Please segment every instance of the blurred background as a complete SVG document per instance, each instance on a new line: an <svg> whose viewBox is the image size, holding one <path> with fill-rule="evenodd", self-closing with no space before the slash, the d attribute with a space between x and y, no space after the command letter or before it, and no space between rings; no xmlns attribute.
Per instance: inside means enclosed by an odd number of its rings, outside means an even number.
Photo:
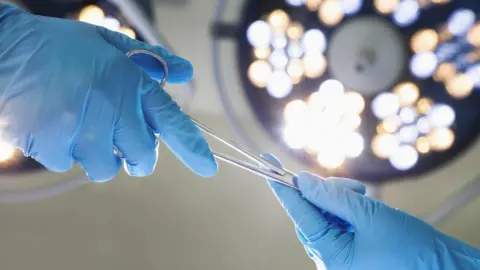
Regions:
<svg viewBox="0 0 480 270"><path fill-rule="evenodd" d="M108 1L78 0L25 0L10 2L35 14L78 20L106 27L143 41L162 46L191 61L195 68L195 78L189 85L165 87L189 113L221 134L256 151L273 153L292 171L308 170L323 176L339 176L359 179L369 186L369 195L426 220L442 231L480 249L480 146L476 140L480 126L480 2L476 0L255 0L236 1L214 0L112 0ZM47 172L38 164L24 157L5 143L0 142L0 270L47 269L316 269L297 240L293 226L263 179L221 162L218 175L210 179L202 179L187 169L164 147L160 147L158 164L154 175L143 179L132 178L123 173L109 183L89 184L80 168L61 174ZM229 153L227 149L212 140L212 149Z"/></svg>

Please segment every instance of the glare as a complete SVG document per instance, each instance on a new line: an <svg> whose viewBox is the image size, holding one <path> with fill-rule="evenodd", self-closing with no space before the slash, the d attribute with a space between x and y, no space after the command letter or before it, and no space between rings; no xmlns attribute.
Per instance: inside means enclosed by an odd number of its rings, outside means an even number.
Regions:
<svg viewBox="0 0 480 270"><path fill-rule="evenodd" d="M287 67L287 72L290 77L292 77L292 79L297 80L301 79L304 73L303 65L301 60L298 59L294 59L290 61Z"/></svg>
<svg viewBox="0 0 480 270"><path fill-rule="evenodd" d="M305 0L286 0L286 3L292 6L300 6L304 4L305 2Z"/></svg>
<svg viewBox="0 0 480 270"><path fill-rule="evenodd" d="M381 122L378 132L380 133L382 132L393 133L397 131L401 125L401 118L397 115L393 115L389 117Z"/></svg>
<svg viewBox="0 0 480 270"><path fill-rule="evenodd" d="M284 49L287 45L288 44L288 40L286 36L283 33L281 34L278 33L274 35L271 42L273 47L276 49Z"/></svg>
<svg viewBox="0 0 480 270"><path fill-rule="evenodd" d="M291 39L296 40L300 39L303 35L304 31L303 25L300 23L294 22L289 25L287 29L287 36Z"/></svg>
<svg viewBox="0 0 480 270"><path fill-rule="evenodd" d="M288 57L287 56L283 50L274 50L269 57L269 61L272 66L276 69L284 69L287 65L288 61Z"/></svg>
<svg viewBox="0 0 480 270"><path fill-rule="evenodd" d="M436 47L438 43L439 39L438 35L436 31L432 29L424 29L415 33L412 38L410 44L412 51L416 53L431 51L433 51Z"/></svg>
<svg viewBox="0 0 480 270"><path fill-rule="evenodd" d="M472 10L463 8L457 10L448 18L447 27L450 33L454 35L463 35L474 25L476 18L475 14Z"/></svg>
<svg viewBox="0 0 480 270"><path fill-rule="evenodd" d="M414 167L418 160L418 153L414 147L407 145L402 145L393 153L389 160L390 160L391 165L398 170L402 170L403 171L408 170Z"/></svg>
<svg viewBox="0 0 480 270"><path fill-rule="evenodd" d="M342 83L340 81L332 79L329 79L325 81L320 85L318 92L323 99L327 102L332 102L337 101L343 98L344 94L344 87Z"/></svg>
<svg viewBox="0 0 480 270"><path fill-rule="evenodd" d="M428 136L429 141L430 145L430 148L435 151L443 151L447 150L453 145L455 137L454 133L451 129L447 128L437 128L432 131Z"/></svg>
<svg viewBox="0 0 480 270"><path fill-rule="evenodd" d="M416 144L416 148L419 153L425 154L429 152L430 152L430 147L429 140L425 137L420 137L419 139L418 137Z"/></svg>
<svg viewBox="0 0 480 270"><path fill-rule="evenodd" d="M433 75L436 69L438 64L438 60L436 54L432 52L425 52L416 54L411 58L410 63L410 69L413 74L417 77L423 79L427 78Z"/></svg>
<svg viewBox="0 0 480 270"><path fill-rule="evenodd" d="M362 7L363 3L363 0L341 0L341 5L344 13L350 15L358 13Z"/></svg>
<svg viewBox="0 0 480 270"><path fill-rule="evenodd" d="M307 138L307 134L306 126L301 124L288 124L284 129L283 133L283 137L285 142L290 148L295 149L301 149L305 147L306 146Z"/></svg>
<svg viewBox="0 0 480 270"><path fill-rule="evenodd" d="M123 34L132 39L136 39L136 34L134 30L128 27L120 27L119 32Z"/></svg>
<svg viewBox="0 0 480 270"><path fill-rule="evenodd" d="M362 136L359 133L355 132L350 132L345 135L343 142L341 146L346 157L353 158L355 158L361 155L364 149L364 140Z"/></svg>
<svg viewBox="0 0 480 270"><path fill-rule="evenodd" d="M353 131L359 128L361 124L361 118L359 115L355 114L344 114L341 119L340 123L340 127L347 131Z"/></svg>
<svg viewBox="0 0 480 270"><path fill-rule="evenodd" d="M449 127L452 126L455 121L455 112L453 108L447 105L443 104L436 104L438 105L434 105L428 114L428 119L431 126L435 128L445 127Z"/></svg>
<svg viewBox="0 0 480 270"><path fill-rule="evenodd" d="M247 38L250 44L254 47L258 47L263 48L268 47L270 46L271 38L271 29L269 25L265 22L260 20L254 22L248 27L247 32Z"/></svg>
<svg viewBox="0 0 480 270"><path fill-rule="evenodd" d="M284 112L284 116L285 122L290 123L298 123L304 121L308 118L308 112L309 110L307 105L304 101L300 100L293 100L288 103L285 107Z"/></svg>
<svg viewBox="0 0 480 270"><path fill-rule="evenodd" d="M414 84L415 83L408 82L404 82L406 83L401 83L394 87L393 92L394 94L398 96L401 106L409 106L413 104L418 100L420 93L419 87Z"/></svg>
<svg viewBox="0 0 480 270"><path fill-rule="evenodd" d="M427 134L432 130L432 128L430 124L430 122L427 117L422 117L418 119L416 124L417 128L417 129L420 133Z"/></svg>
<svg viewBox="0 0 480 270"><path fill-rule="evenodd" d="M467 37L468 42L473 45L477 47L480 47L480 23L478 23L472 27L468 32Z"/></svg>
<svg viewBox="0 0 480 270"><path fill-rule="evenodd" d="M417 111L421 114L427 114L430 110L433 105L434 104L432 100L428 98L421 98L417 103Z"/></svg>
<svg viewBox="0 0 480 270"><path fill-rule="evenodd" d="M303 51L302 47L299 42L290 42L287 48L287 52L290 58L299 58L303 55Z"/></svg>
<svg viewBox="0 0 480 270"><path fill-rule="evenodd" d="M418 114L417 113L416 109L413 107L405 107L400 110L399 114L401 121L405 124L410 124L414 122L415 122L416 119Z"/></svg>
<svg viewBox="0 0 480 270"><path fill-rule="evenodd" d="M374 137L374 138L372 142L372 150L376 156L380 158L385 159L389 158L392 154L396 152L399 146L399 142L397 137L391 134L379 134Z"/></svg>
<svg viewBox="0 0 480 270"><path fill-rule="evenodd" d="M457 75L447 82L446 85L447 92L453 97L458 99L462 99L467 97L472 93L474 86L473 80L468 76L464 74L457 74Z"/></svg>
<svg viewBox="0 0 480 270"><path fill-rule="evenodd" d="M319 19L325 24L329 26L332 26L337 24L343 19L344 15L341 4L336 0L324 0L319 9L318 12Z"/></svg>
<svg viewBox="0 0 480 270"><path fill-rule="evenodd" d="M280 31L284 31L288 26L290 22L289 16L288 15L285 11L281 10L276 10L271 13L270 14L267 19L268 23L272 26L273 29Z"/></svg>
<svg viewBox="0 0 480 270"><path fill-rule="evenodd" d="M343 98L345 104L345 108L344 108L346 113L358 114L362 113L365 107L365 103L364 99L359 93L355 92L346 92Z"/></svg>
<svg viewBox="0 0 480 270"><path fill-rule="evenodd" d="M283 98L289 95L292 90L293 86L293 84L292 80L288 74L284 71L276 71L274 72L273 72L266 86L266 88L268 92L272 97L277 98Z"/></svg>
<svg viewBox="0 0 480 270"><path fill-rule="evenodd" d="M374 5L377 11L383 14L389 14L393 12L395 10L399 3L399 0L375 0L374 3Z"/></svg>
<svg viewBox="0 0 480 270"><path fill-rule="evenodd" d="M317 78L321 76L325 73L327 66L327 62L325 58L322 54L318 53L309 53L311 54L306 54L303 58L303 60L305 75L310 78Z"/></svg>
<svg viewBox="0 0 480 270"><path fill-rule="evenodd" d="M385 92L376 96L372 102L372 109L373 113L376 117L380 119L384 119L390 116L397 114L398 111L400 107L400 103L399 98L395 95L391 93L387 93Z"/></svg>
<svg viewBox="0 0 480 270"><path fill-rule="evenodd" d="M326 38L323 32L318 29L311 29L307 31L306 31L302 39L302 46L306 53L315 53L319 52L321 53L325 52L327 44Z"/></svg>
<svg viewBox="0 0 480 270"><path fill-rule="evenodd" d="M400 142L405 143L414 143L417 139L419 137L419 133L415 125L408 125L410 126L405 126L400 128L398 132L398 137Z"/></svg>
<svg viewBox="0 0 480 270"><path fill-rule="evenodd" d="M105 17L104 21L103 22L103 26L108 29L116 32L120 30L121 25L119 21L115 18L111 17Z"/></svg>
<svg viewBox="0 0 480 270"><path fill-rule="evenodd" d="M93 5L89 5L81 10L79 16L78 15L78 20L83 22L95 25L97 25L101 26L103 23L105 17L105 13L104 12L100 7Z"/></svg>
<svg viewBox="0 0 480 270"><path fill-rule="evenodd" d="M338 168L344 163L345 159L346 158L342 152L337 149L327 149L329 150L322 151L318 154L317 159L318 163L322 166L329 169L334 169Z"/></svg>
<svg viewBox="0 0 480 270"><path fill-rule="evenodd" d="M400 26L407 26L412 24L419 18L420 12L420 8L418 2L414 0L404 0L398 4L396 8L393 12L393 20Z"/></svg>
<svg viewBox="0 0 480 270"><path fill-rule="evenodd" d="M452 63L446 62L444 62L439 65L433 77L437 81L442 81L442 82L450 80L455 76L457 71L456 69L456 65Z"/></svg>
<svg viewBox="0 0 480 270"><path fill-rule="evenodd" d="M15 152L15 148L11 145L2 140L0 140L0 162L4 162L12 158Z"/></svg>
<svg viewBox="0 0 480 270"><path fill-rule="evenodd" d="M467 69L466 73L468 77L472 80L472 82L475 86L476 87L480 87L480 64L476 64L468 68Z"/></svg>
<svg viewBox="0 0 480 270"><path fill-rule="evenodd" d="M254 54L257 59L267 59L270 55L271 51L269 47L258 47L254 49Z"/></svg>
<svg viewBox="0 0 480 270"><path fill-rule="evenodd" d="M262 88L266 86L268 81L269 81L272 74L272 69L271 67L267 62L262 60L258 60L258 61L253 62L250 66L248 70L248 76L251 82L257 87Z"/></svg>
<svg viewBox="0 0 480 270"><path fill-rule="evenodd" d="M445 4L450 2L452 0L432 0L432 3L437 4Z"/></svg>

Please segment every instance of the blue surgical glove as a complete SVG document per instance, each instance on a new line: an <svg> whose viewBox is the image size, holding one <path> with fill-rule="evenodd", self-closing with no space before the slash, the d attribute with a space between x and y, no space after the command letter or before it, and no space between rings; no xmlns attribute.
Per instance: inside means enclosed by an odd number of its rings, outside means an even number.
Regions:
<svg viewBox="0 0 480 270"><path fill-rule="evenodd" d="M0 122L1 137L24 151L24 155L31 156L50 170L60 172L69 170L75 162L80 163L93 181L104 181L113 178L118 172L122 162L114 153L114 145L123 153L127 172L134 176L145 176L152 173L157 159L157 143L154 134L159 134L161 139L181 161L199 175L207 177L217 172L217 165L206 141L199 130L155 80L161 80L164 75L160 65L137 56L136 63L125 56L131 49L146 49L160 54L167 62L169 69L169 83L183 83L191 79L194 70L189 62L159 47L154 47L100 27L74 21L35 16L6 4L0 4Z"/></svg>
<svg viewBox="0 0 480 270"><path fill-rule="evenodd" d="M305 247L309 256L315 261L322 260L328 270L381 270L388 269L392 270L415 269L425 270L436 269L480 269L480 251L469 246L440 232L425 222L400 210L392 208L365 195L365 187L359 182L351 180L334 178L324 179L308 173L304 172L299 174L296 181L301 192L269 180L271 187L295 225L299 239ZM350 224L351 228L346 227L341 223L331 217L334 216ZM280 165L279 161L272 156L266 155L268 159Z"/></svg>

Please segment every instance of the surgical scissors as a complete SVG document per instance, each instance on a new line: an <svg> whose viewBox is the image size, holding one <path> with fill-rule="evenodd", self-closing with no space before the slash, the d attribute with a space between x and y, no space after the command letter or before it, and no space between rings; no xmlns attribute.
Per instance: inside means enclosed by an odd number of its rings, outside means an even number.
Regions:
<svg viewBox="0 0 480 270"><path fill-rule="evenodd" d="M228 163L257 175L296 189L298 189L294 182L296 175L289 171L281 167L274 164L258 155L253 154L248 150L241 146L220 136L211 129L187 114L190 118L203 132L249 159L251 161L257 164L252 164L229 156L224 154L213 151L213 154L216 159ZM159 82L162 89L168 80L168 66L165 60L158 54L145 49L136 49L128 52L127 57L131 57L137 54L141 54L150 56L156 59L163 66L165 75L161 81Z"/></svg>

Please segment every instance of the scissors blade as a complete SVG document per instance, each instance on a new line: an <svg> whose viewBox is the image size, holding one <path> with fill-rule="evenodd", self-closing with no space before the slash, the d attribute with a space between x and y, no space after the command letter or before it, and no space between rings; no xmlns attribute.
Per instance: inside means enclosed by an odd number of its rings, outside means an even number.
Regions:
<svg viewBox="0 0 480 270"><path fill-rule="evenodd" d="M289 175L290 174L281 175L276 173L276 172L261 168L240 160L231 157L221 153L213 152L214 156L218 159L230 164L248 171L252 173L257 175L290 187L298 190L298 188L294 185L293 180L294 176L293 174Z"/></svg>

